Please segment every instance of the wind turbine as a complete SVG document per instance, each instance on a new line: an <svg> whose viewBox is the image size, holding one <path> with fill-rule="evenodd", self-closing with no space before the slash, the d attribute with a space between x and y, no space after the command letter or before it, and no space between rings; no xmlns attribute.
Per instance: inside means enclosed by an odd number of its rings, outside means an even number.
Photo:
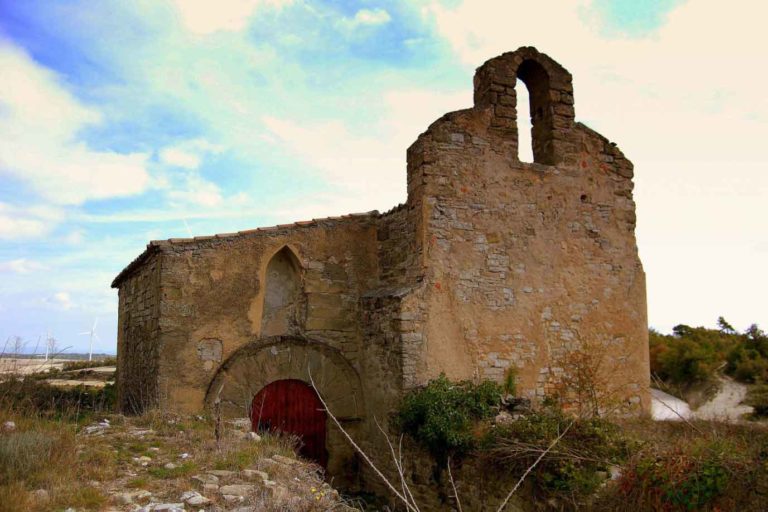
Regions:
<svg viewBox="0 0 768 512"><path fill-rule="evenodd" d="M55 350L55 344L56 340L52 337L50 329L47 329L46 336L46 346L45 361L48 361L49 357L49 354Z"/></svg>
<svg viewBox="0 0 768 512"><path fill-rule="evenodd" d="M78 334L83 335L90 335L89 350L89 354L88 361L92 361L92 351L94 338L99 340L99 338L95 331L97 326L98 318L95 318L92 328L88 331L82 332Z"/></svg>
<svg viewBox="0 0 768 512"><path fill-rule="evenodd" d="M48 361L49 356L50 342L51 335L50 333L50 329L46 329L45 348L45 361Z"/></svg>

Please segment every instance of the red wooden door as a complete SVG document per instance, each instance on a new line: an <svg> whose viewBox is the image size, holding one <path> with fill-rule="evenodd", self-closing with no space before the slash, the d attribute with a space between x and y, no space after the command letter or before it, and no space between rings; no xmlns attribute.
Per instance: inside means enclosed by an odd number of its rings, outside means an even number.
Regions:
<svg viewBox="0 0 768 512"><path fill-rule="evenodd" d="M300 450L301 455L316 462L325 468L327 463L327 453L325 445L326 431L326 413L315 391L305 383L299 380L289 379L272 382L255 395L252 404L252 426L255 431L278 431L296 435L301 439L302 443Z"/></svg>

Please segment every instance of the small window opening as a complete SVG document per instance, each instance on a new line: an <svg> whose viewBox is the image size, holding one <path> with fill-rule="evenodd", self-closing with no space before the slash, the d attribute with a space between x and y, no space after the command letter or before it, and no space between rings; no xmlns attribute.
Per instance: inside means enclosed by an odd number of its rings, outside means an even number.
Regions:
<svg viewBox="0 0 768 512"><path fill-rule="evenodd" d="M521 162L532 163L534 159L532 139L532 128L533 130L532 117L530 111L530 103L529 92L525 84L522 80L518 79L516 83L517 107L518 147L518 157Z"/></svg>
<svg viewBox="0 0 768 512"><path fill-rule="evenodd" d="M518 122L519 157L521 161L529 161L549 165L555 165L555 158L553 146L553 116L550 101L550 94L549 77L546 71L537 61L527 60L521 63L517 71L518 80L516 85Z"/></svg>

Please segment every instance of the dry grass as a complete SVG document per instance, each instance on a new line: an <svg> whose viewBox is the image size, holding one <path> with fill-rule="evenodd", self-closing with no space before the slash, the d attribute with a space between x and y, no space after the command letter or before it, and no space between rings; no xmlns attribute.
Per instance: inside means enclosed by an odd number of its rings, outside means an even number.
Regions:
<svg viewBox="0 0 768 512"><path fill-rule="evenodd" d="M77 510L100 510L111 503L111 494L148 490L156 500L176 501L183 492L196 488L191 479L193 475L215 469L239 472L246 468L261 469L288 491L281 501L264 490L249 498L250 505L262 511L291 510L313 512L335 509L341 502L332 490L323 484L320 469L304 464L276 464L270 457L278 455L294 458L295 440L288 437L266 435L260 442L246 441L241 433L227 428L220 450L215 443L213 422L207 418L181 417L151 412L136 418L108 415L111 426L100 436L83 436L81 424L4 410L0 412L0 422L14 421L17 427L14 432L0 432L0 512L62 510L71 507ZM37 489L45 489L48 498L42 499L34 494ZM218 505L224 505L219 495L207 496ZM165 467L170 462L176 467Z"/></svg>
<svg viewBox="0 0 768 512"><path fill-rule="evenodd" d="M698 510L702 511L735 510L742 512L763 511L768 500L768 428L762 425L739 425L708 421L694 421L695 429L685 423L641 421L626 422L622 426L626 435L640 441L639 448L626 465L620 479L610 486L595 504L594 510L630 510L639 512L660 510L671 511Z"/></svg>
<svg viewBox="0 0 768 512"><path fill-rule="evenodd" d="M85 451L78 450L75 424L26 415L13 414L7 410L0 418L4 421L14 421L17 426L15 431L0 434L0 511L36 511L61 509L71 506L79 509L96 510L106 502L106 496L97 488L86 484L92 480L114 474L114 464L108 454L99 447ZM35 499L31 492L42 488L48 492L48 499Z"/></svg>

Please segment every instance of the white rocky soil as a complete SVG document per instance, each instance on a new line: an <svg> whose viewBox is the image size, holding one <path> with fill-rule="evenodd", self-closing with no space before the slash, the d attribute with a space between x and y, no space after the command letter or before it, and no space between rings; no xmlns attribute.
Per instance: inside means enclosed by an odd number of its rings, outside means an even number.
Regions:
<svg viewBox="0 0 768 512"><path fill-rule="evenodd" d="M684 419L718 420L728 422L737 422L742 420L743 416L752 412L753 408L742 403L747 393L747 386L738 382L727 376L718 376L719 388L715 395L697 409L692 411L689 405L683 400L657 389L652 389L652 417L657 420L669 420L678 421Z"/></svg>
<svg viewBox="0 0 768 512"><path fill-rule="evenodd" d="M732 422L739 421L744 415L753 412L753 407L742 404L747 395L747 386L738 382L727 376L718 376L720 387L715 396L701 406L693 413L693 417L698 419L717 420Z"/></svg>

